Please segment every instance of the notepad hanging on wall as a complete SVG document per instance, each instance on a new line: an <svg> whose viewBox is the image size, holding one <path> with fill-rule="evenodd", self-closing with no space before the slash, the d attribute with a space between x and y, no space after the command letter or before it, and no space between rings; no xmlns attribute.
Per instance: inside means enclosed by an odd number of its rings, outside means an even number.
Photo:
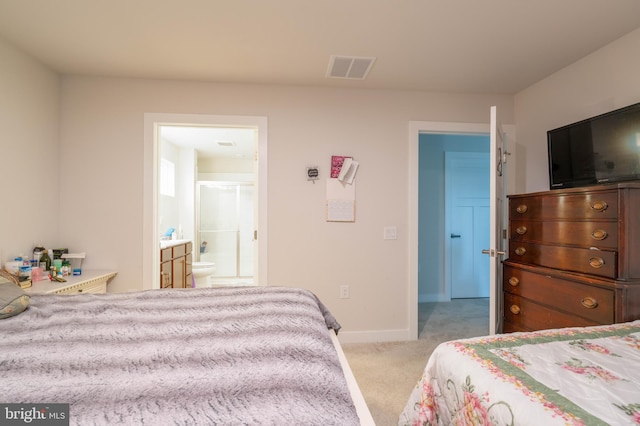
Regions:
<svg viewBox="0 0 640 426"><path fill-rule="evenodd" d="M336 178L342 182L348 184L352 184L359 166L359 163L349 156L343 156L333 155L331 158L331 167L330 178Z"/></svg>
<svg viewBox="0 0 640 426"><path fill-rule="evenodd" d="M338 178L342 169L343 164L345 160L347 158L351 159L352 158L347 156L333 155L331 158L331 164L330 177L333 178Z"/></svg>
<svg viewBox="0 0 640 426"><path fill-rule="evenodd" d="M351 158L345 158L342 167L338 176L338 181L348 184L352 184L355 178L359 165L359 163Z"/></svg>
<svg viewBox="0 0 640 426"><path fill-rule="evenodd" d="M326 218L327 222L355 222L355 182L349 185L345 185L336 178L327 178L327 185Z"/></svg>

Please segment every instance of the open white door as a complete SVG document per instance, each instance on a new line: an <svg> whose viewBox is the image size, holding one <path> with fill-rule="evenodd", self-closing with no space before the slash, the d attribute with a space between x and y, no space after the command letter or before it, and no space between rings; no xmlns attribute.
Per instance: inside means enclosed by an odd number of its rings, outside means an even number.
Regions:
<svg viewBox="0 0 640 426"><path fill-rule="evenodd" d="M497 116L497 108L492 106L490 112L490 227L490 248L481 251L489 255L490 269L490 318L489 331L491 335L501 332L502 326L502 266L501 261L505 253L503 231L505 196L505 170L506 146L505 135Z"/></svg>
<svg viewBox="0 0 640 426"><path fill-rule="evenodd" d="M254 226L252 238L253 252L253 281L254 285L260 285L260 265L259 261L260 251L260 246L258 243L260 223L260 208L254 208ZM253 161L254 183L254 196L254 206L259 206L260 197L262 193L260 185L260 173L259 152L260 148L259 137L259 129L254 129L254 156Z"/></svg>

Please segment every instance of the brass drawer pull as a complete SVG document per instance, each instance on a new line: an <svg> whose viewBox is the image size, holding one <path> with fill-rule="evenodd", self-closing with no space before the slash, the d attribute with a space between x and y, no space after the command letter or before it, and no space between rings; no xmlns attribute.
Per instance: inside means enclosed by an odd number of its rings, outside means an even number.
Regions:
<svg viewBox="0 0 640 426"><path fill-rule="evenodd" d="M604 259L603 259L599 257L594 257L589 259L589 263L591 267L596 268L600 268L605 264Z"/></svg>
<svg viewBox="0 0 640 426"><path fill-rule="evenodd" d="M516 232L517 234L522 235L526 234L527 230L528 230L526 226L520 226L516 228Z"/></svg>
<svg viewBox="0 0 640 426"><path fill-rule="evenodd" d="M608 234L605 230L604 230L599 229L592 232L591 235L593 239L601 241L607 238Z"/></svg>
<svg viewBox="0 0 640 426"><path fill-rule="evenodd" d="M515 253L520 256L524 255L526 253L526 249L523 247L518 247L515 249Z"/></svg>
<svg viewBox="0 0 640 426"><path fill-rule="evenodd" d="M516 305L511 305L510 310L514 315L519 315L521 311L520 307Z"/></svg>
<svg viewBox="0 0 640 426"><path fill-rule="evenodd" d="M524 213L528 210L528 206L524 204L523 204L516 206L516 211L519 213L523 214Z"/></svg>
<svg viewBox="0 0 640 426"><path fill-rule="evenodd" d="M519 285L519 279L516 277L510 277L508 281L508 282L511 286L516 287Z"/></svg>
<svg viewBox="0 0 640 426"><path fill-rule="evenodd" d="M591 209L592 209L596 211L601 212L605 211L608 207L608 204L604 201L596 201L591 204Z"/></svg>
<svg viewBox="0 0 640 426"><path fill-rule="evenodd" d="M581 304L586 308L591 309L597 308L598 304L597 300L591 297L586 297L581 300Z"/></svg>

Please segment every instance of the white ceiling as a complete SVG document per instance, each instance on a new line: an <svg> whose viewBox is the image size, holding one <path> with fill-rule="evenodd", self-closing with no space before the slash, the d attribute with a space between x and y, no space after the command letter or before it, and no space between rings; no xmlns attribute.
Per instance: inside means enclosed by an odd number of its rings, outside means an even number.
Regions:
<svg viewBox="0 0 640 426"><path fill-rule="evenodd" d="M640 26L640 0L180 0L0 0L0 36L62 74L174 79L223 82L482 93L514 94ZM330 55L376 57L375 63L364 81L326 78Z"/></svg>
<svg viewBox="0 0 640 426"><path fill-rule="evenodd" d="M178 0L0 0L0 35L61 73L109 76L124 76L230 82L494 93L515 93L640 26L640 0ZM378 58L365 81L325 78L330 55L349 55Z"/></svg>
<svg viewBox="0 0 640 426"><path fill-rule="evenodd" d="M199 158L225 158L243 160L253 160L256 141L256 130L251 128L226 128L199 126L178 126L164 125L160 127L160 138L179 147L186 148L194 148L199 154Z"/></svg>

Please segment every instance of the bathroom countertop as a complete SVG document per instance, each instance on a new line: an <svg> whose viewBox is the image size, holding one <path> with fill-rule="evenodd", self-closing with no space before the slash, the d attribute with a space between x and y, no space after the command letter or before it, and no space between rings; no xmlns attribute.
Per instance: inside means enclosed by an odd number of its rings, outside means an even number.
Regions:
<svg viewBox="0 0 640 426"><path fill-rule="evenodd" d="M160 248L162 249L175 246L175 245L184 244L190 242L191 242L191 240L185 239L179 239L177 240L160 240Z"/></svg>

